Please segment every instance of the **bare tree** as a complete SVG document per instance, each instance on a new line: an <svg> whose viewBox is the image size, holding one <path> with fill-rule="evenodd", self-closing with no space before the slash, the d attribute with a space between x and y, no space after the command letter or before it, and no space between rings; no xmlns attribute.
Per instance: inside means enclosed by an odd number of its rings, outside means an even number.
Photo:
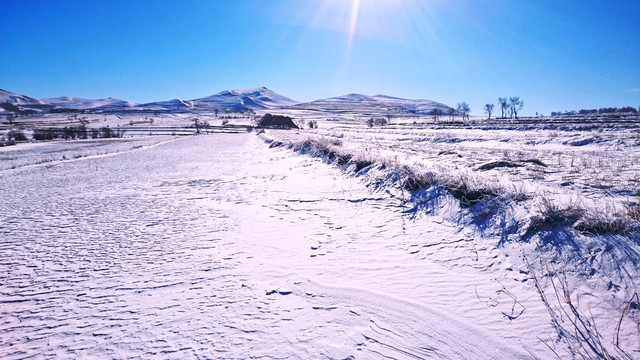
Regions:
<svg viewBox="0 0 640 360"><path fill-rule="evenodd" d="M201 124L204 129L205 129L207 135L208 134L209 134L210 122L209 124L208 120L204 120Z"/></svg>
<svg viewBox="0 0 640 360"><path fill-rule="evenodd" d="M492 119L491 118L491 115L494 109L494 104L486 104L484 108L486 114L487 112L488 116L488 120Z"/></svg>
<svg viewBox="0 0 640 360"><path fill-rule="evenodd" d="M435 122L437 122L438 121L440 116L442 115L442 111L440 109L436 108L431 112L431 113L433 117Z"/></svg>
<svg viewBox="0 0 640 360"><path fill-rule="evenodd" d="M515 116L515 119L517 119L517 113L523 108L524 104L525 103L521 100L517 96L515 97L510 97L509 100L510 111L513 116Z"/></svg>
<svg viewBox="0 0 640 360"><path fill-rule="evenodd" d="M462 102L457 104L457 111L462 115L463 119L464 122L465 118L467 121L469 118L470 108L468 104L466 102Z"/></svg>
<svg viewBox="0 0 640 360"><path fill-rule="evenodd" d="M196 117L197 118L192 118L193 123L194 121L194 126L196 129L196 133L200 134L200 120Z"/></svg>
<svg viewBox="0 0 640 360"><path fill-rule="evenodd" d="M507 98L499 98L498 101L501 107L501 117L502 119L506 118L506 113L508 106L508 102Z"/></svg>
<svg viewBox="0 0 640 360"><path fill-rule="evenodd" d="M449 117L450 121L453 121L454 113L455 113L455 109L451 108L448 109Z"/></svg>

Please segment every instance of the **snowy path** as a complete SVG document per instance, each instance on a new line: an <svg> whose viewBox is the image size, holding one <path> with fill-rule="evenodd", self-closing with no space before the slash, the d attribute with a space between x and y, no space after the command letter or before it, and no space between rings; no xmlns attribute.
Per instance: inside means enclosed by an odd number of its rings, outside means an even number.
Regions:
<svg viewBox="0 0 640 360"><path fill-rule="evenodd" d="M14 359L30 357L171 358L379 358L529 358L526 348L544 357L546 349L536 336L554 336L548 317L532 285L516 268L507 285L503 274L494 274L494 263L505 260L490 249L477 248L472 235L460 233L454 226L436 218L407 220L399 203L384 194L372 194L358 181L315 159L295 156L282 149L270 150L253 135L218 135L184 138L146 149L0 173L0 358ZM504 316L515 307L516 321ZM518 292L518 306L508 294Z"/></svg>

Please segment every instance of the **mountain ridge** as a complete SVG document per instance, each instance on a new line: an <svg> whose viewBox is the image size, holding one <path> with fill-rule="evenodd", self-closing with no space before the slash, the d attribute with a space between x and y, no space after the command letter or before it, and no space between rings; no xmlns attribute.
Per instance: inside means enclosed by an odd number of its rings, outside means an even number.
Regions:
<svg viewBox="0 0 640 360"><path fill-rule="evenodd" d="M393 114L411 114L430 115L436 108L443 113L448 112L452 108L444 104L426 99L408 99L379 94L371 95L367 95L355 93L350 93L344 95L297 104L291 107L297 109L323 111L337 113L345 113L376 114L384 113Z"/></svg>
<svg viewBox="0 0 640 360"><path fill-rule="evenodd" d="M334 113L343 113L378 114L382 113L397 114L430 114L435 108L445 112L452 108L444 104L425 99L408 99L379 94L369 95L354 93L302 103L275 92L265 87L226 90L207 96L190 100L174 99L139 104L115 98L97 99L88 99L66 96L38 99L0 89L0 113L39 113L69 111L100 112L199 112L226 111L239 112L261 110L290 109L313 110Z"/></svg>

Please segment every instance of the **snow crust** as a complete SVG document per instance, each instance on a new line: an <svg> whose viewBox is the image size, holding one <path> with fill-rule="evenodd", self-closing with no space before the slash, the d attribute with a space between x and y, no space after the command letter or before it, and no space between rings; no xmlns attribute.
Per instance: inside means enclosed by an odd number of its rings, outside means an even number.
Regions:
<svg viewBox="0 0 640 360"><path fill-rule="evenodd" d="M345 113L280 108L277 113L292 116L297 121L317 120L320 128L295 131L268 130L260 136L285 143L319 139L355 157L343 164L303 147L298 153L284 147L269 148L262 138L244 132L254 115L201 113L199 120L235 134L196 135L192 113L152 115L124 113L33 116L15 119L19 129L73 126L110 127L125 131L126 138L20 143L0 149L0 324L0 358L50 357L273 358L599 358L605 354L628 360L638 357L639 290L640 237L637 230L619 233L581 232L571 223L532 223L553 205L590 209L605 219L638 205L637 182L640 163L637 119L547 119L436 121L431 116L393 116L391 126L367 128L363 118L388 114L388 107L371 107L363 114L356 103ZM465 204L440 185L409 192L403 185L409 172L395 171L403 168L466 181L471 186L500 188L499 195L473 205ZM218 95L235 98L233 91Z"/></svg>
<svg viewBox="0 0 640 360"><path fill-rule="evenodd" d="M334 358L527 358L529 350L543 355L549 352L536 336L554 333L539 297L525 273L513 264L514 258L477 242L479 238L441 217L407 218L404 205L385 193L371 193L358 178L350 178L318 159L292 156L287 149L269 149L254 135L220 135L193 137L105 155L0 171L0 193L5 223L1 231L0 298L1 358L14 359L32 356L76 357L251 358L257 357ZM514 271L495 272L495 268L511 267ZM517 293L517 305L507 292ZM502 313L519 315L512 321Z"/></svg>

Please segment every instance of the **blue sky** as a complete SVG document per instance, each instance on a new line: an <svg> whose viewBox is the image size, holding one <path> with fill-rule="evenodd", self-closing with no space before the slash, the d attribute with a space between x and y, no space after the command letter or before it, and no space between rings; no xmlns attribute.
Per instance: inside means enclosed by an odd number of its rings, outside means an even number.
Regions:
<svg viewBox="0 0 640 360"><path fill-rule="evenodd" d="M630 105L640 107L640 1L506 0L343 0L107 1L56 1L0 0L3 16L0 27L0 88L35 97L72 96L88 98L114 97L136 102L203 97L223 90L264 86L301 102L351 93L382 94L410 98L427 98L453 106L462 101L470 103L473 116L482 114L482 106L504 96L520 96L525 102L524 114L545 113L558 110Z"/></svg>

